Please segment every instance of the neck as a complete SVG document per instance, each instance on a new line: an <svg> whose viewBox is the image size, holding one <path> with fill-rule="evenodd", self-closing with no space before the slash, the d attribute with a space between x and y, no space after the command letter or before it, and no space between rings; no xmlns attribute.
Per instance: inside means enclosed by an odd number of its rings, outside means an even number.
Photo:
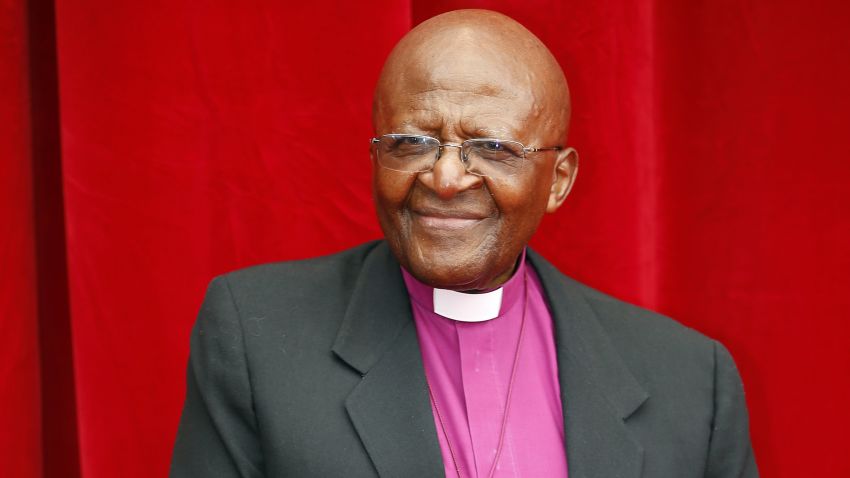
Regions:
<svg viewBox="0 0 850 478"><path fill-rule="evenodd" d="M452 288L452 290L466 294L478 294L487 293L496 289L504 285L507 281L511 279L521 263L524 261L525 253L525 248L520 253L516 260L512 262L510 267L504 272L494 278L483 287L474 289Z"/></svg>
<svg viewBox="0 0 850 478"><path fill-rule="evenodd" d="M404 279L412 299L418 302L427 309L442 317L463 322L481 322L496 318L502 314L515 303L521 292L525 265L525 258L524 250L509 272L504 274L505 278L494 287L480 290L460 291L435 288L419 281L403 269Z"/></svg>

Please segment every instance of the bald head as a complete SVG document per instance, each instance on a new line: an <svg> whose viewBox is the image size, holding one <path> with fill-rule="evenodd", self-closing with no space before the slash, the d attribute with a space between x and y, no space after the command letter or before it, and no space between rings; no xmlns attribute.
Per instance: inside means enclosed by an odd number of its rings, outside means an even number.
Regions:
<svg viewBox="0 0 850 478"><path fill-rule="evenodd" d="M575 177L578 157L574 149L565 146L570 109L566 80L557 62L541 41L518 23L501 14L480 10L462 10L439 15L417 26L398 43L385 64L375 94L373 112L373 191L379 222L390 247L400 264L420 281L441 288L465 291L493 289L511 276L521 252L537 228L544 214L556 211L565 200Z"/></svg>
<svg viewBox="0 0 850 478"><path fill-rule="evenodd" d="M527 107L524 120L544 129L548 141L564 142L567 132L570 113L570 100L566 79L557 61L543 43L522 25L505 15L485 10L457 10L434 17L413 28L396 46L385 63L376 88L373 106L373 123L377 130L392 111L405 106L397 103L412 95L441 90L451 96L453 88L479 95L506 98L511 97Z"/></svg>

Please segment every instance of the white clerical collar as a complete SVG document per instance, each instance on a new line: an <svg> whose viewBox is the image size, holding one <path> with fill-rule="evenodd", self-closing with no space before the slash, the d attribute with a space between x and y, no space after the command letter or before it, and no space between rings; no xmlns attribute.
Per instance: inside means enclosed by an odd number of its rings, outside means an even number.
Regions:
<svg viewBox="0 0 850 478"><path fill-rule="evenodd" d="M480 293L467 293L444 289L435 288L418 280L402 267L403 278L411 300L433 314L455 321L470 323L486 322L515 309L518 303L525 300L525 250L523 250L517 268L512 277L499 288L491 291Z"/></svg>
<svg viewBox="0 0 850 478"><path fill-rule="evenodd" d="M450 319L463 322L483 322L498 317L501 309L503 292L501 287L492 291L484 293L466 293L443 289L433 288L433 304L435 313Z"/></svg>

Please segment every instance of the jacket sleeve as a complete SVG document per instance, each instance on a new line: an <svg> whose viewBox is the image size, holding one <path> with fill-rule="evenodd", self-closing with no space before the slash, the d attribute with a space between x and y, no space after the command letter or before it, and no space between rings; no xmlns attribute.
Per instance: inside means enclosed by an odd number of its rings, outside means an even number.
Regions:
<svg viewBox="0 0 850 478"><path fill-rule="evenodd" d="M220 276L211 282L191 335L186 397L173 452L170 474L170 478L258 478L263 476L262 454L260 449L249 374L245 354L241 321L226 278Z"/></svg>
<svg viewBox="0 0 850 478"><path fill-rule="evenodd" d="M714 414L708 456L705 478L755 478L759 477L751 445L749 433L748 415L742 382L734 362L729 352L722 344L715 342L715 357Z"/></svg>

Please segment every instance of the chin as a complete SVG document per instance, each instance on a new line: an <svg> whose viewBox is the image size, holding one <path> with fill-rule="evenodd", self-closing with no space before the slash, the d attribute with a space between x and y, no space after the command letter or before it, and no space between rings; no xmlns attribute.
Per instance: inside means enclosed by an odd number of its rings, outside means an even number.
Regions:
<svg viewBox="0 0 850 478"><path fill-rule="evenodd" d="M424 283L436 288L456 290L460 291L477 289L480 288L481 277L473 271L456 267L442 267L438 265L430 264L411 264L410 272L418 279Z"/></svg>
<svg viewBox="0 0 850 478"><path fill-rule="evenodd" d="M420 281L433 287L460 291L488 289L497 277L513 266L513 262L520 251L512 258L496 245L505 242L499 240L499 235L492 230L476 231L434 231L418 228L414 225L402 223L397 227L384 227L385 236L392 251L401 265Z"/></svg>
<svg viewBox="0 0 850 478"><path fill-rule="evenodd" d="M478 254L467 254L447 253L440 251L430 251L419 248L416 254L408 254L406 263L408 270L419 280L434 287L461 291L466 290L482 290L500 273L494 273L494 269L498 269L496 257L489 257Z"/></svg>

